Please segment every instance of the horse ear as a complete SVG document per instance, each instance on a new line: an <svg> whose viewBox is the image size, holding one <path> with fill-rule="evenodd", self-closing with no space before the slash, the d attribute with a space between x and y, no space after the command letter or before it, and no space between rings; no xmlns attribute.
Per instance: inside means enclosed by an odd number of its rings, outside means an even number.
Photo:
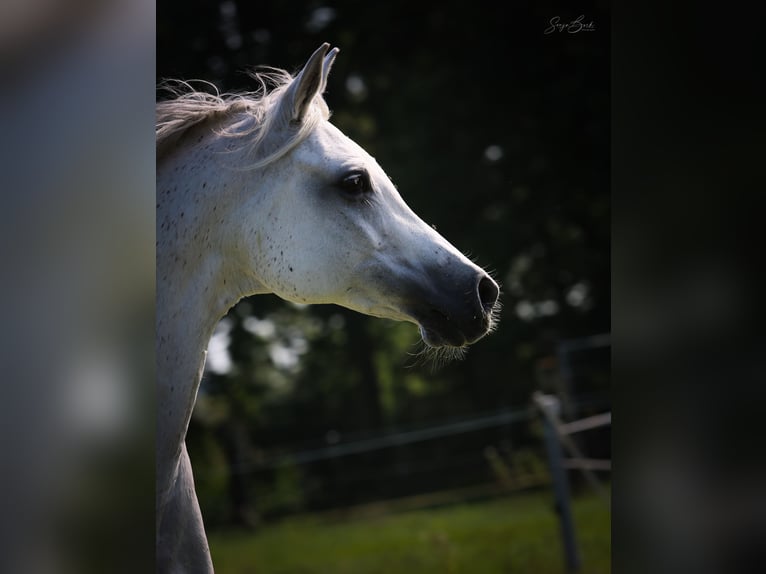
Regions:
<svg viewBox="0 0 766 574"><path fill-rule="evenodd" d="M340 50L336 47L329 51L325 57L323 61L322 70L322 85L320 94L324 92L326 88L327 80L331 67L334 62L336 57Z"/></svg>
<svg viewBox="0 0 766 574"><path fill-rule="evenodd" d="M337 47L328 52L329 44L324 42L312 55L289 89L288 96L291 102L291 121L298 123L302 121L314 98L325 90L328 75L333 62L339 51Z"/></svg>

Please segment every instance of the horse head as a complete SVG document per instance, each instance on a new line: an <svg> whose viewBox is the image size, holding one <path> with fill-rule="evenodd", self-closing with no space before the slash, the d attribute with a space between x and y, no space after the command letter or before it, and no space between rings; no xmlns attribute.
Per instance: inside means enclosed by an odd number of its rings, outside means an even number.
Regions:
<svg viewBox="0 0 766 574"><path fill-rule="evenodd" d="M489 274L469 260L407 206L393 183L373 157L329 122L327 108L322 97L329 72L338 51L325 44L314 53L300 73L288 83L272 104L271 136L285 152L251 172L242 203L237 209L239 246L234 250L241 255L242 270L257 281L257 291L270 291L287 300L306 304L333 303L373 316L413 322L419 326L422 338L429 347L462 347L477 341L494 327L499 289Z"/></svg>

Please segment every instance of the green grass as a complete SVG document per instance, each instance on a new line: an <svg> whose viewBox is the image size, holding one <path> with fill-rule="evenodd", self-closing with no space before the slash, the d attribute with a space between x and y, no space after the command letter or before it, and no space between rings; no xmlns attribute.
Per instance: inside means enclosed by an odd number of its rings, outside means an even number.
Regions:
<svg viewBox="0 0 766 574"><path fill-rule="evenodd" d="M553 510L551 494L538 493L507 497L485 502L393 514L381 517L330 522L317 517L296 517L262 528L258 533L220 532L211 534L210 543L217 574L425 574L564 573L564 566L558 522ZM582 497L574 500L574 512L583 573L602 574L610 572L610 511L602 500L592 497Z"/></svg>

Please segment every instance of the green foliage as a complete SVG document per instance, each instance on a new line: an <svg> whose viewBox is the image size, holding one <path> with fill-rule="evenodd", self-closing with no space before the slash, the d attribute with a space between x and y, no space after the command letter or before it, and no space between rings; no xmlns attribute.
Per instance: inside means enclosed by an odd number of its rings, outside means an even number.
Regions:
<svg viewBox="0 0 766 574"><path fill-rule="evenodd" d="M254 482L256 505L259 514L264 516L285 514L299 511L303 509L305 498L305 492L299 467L294 464L286 464L275 469L273 480L266 482Z"/></svg>
<svg viewBox="0 0 766 574"><path fill-rule="evenodd" d="M227 495L228 479L228 467L221 444L212 434L193 424L190 430L190 436L187 442L190 458L195 466L195 488L201 507L205 509L205 520L211 524L229 523L231 510Z"/></svg>

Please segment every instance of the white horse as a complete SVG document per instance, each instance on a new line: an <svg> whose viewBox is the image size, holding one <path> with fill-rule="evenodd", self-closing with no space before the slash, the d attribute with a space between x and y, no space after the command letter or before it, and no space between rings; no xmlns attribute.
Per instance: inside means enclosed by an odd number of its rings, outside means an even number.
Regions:
<svg viewBox="0 0 766 574"><path fill-rule="evenodd" d="M339 50L324 43L295 78L280 70L272 70L268 78L275 86L255 94L219 97L190 90L157 106L157 402L157 572L209 572L213 570L184 440L201 378L208 342L219 319L243 296L273 292L285 300L302 303L333 303L373 316L416 323L427 346L438 348L464 348L493 329L499 289L492 279L410 210L377 162L329 122L329 111L322 97L330 68Z"/></svg>

